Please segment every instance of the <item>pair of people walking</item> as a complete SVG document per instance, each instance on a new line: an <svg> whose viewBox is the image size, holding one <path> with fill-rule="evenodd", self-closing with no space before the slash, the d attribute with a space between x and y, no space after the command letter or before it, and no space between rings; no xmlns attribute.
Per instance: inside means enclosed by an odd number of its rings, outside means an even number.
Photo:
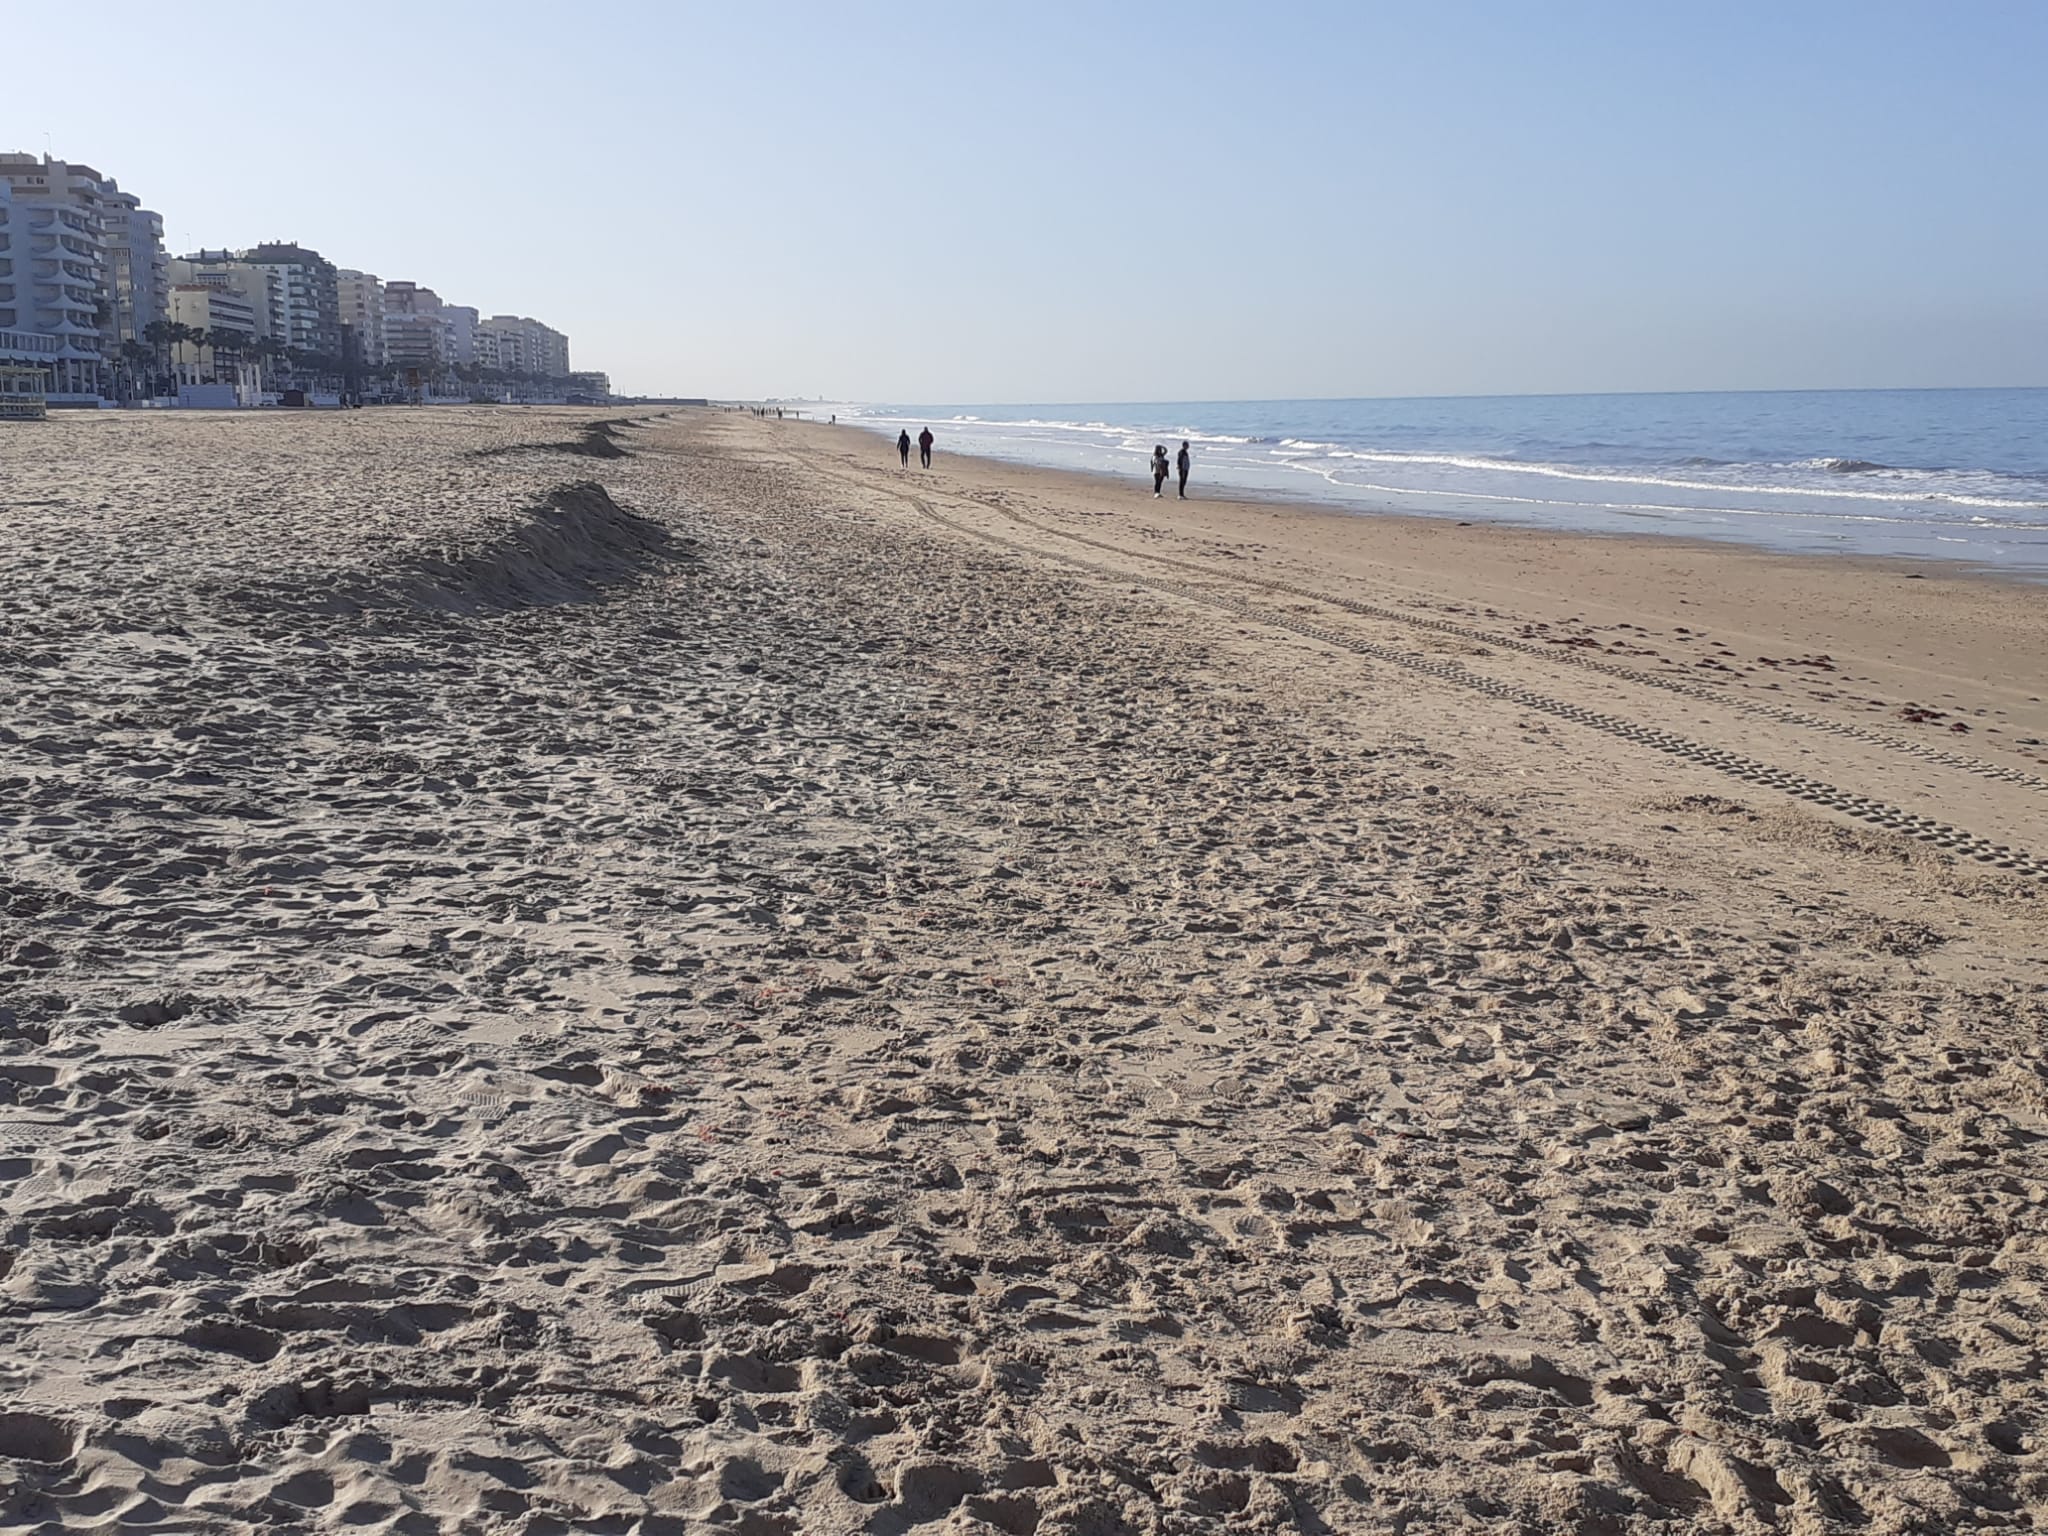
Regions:
<svg viewBox="0 0 2048 1536"><path fill-rule="evenodd" d="M922 429L916 441L919 449L921 467L930 469L932 446L935 438L927 426ZM906 429L899 433L897 444L902 467L907 468L912 441Z"/></svg>
<svg viewBox="0 0 2048 1536"><path fill-rule="evenodd" d="M1161 497L1164 483L1169 474L1177 470L1179 499L1186 499L1186 490L1191 469L1191 453L1189 443L1184 440L1170 467L1166 450L1163 445L1155 445L1150 465L1154 480L1155 500Z"/></svg>

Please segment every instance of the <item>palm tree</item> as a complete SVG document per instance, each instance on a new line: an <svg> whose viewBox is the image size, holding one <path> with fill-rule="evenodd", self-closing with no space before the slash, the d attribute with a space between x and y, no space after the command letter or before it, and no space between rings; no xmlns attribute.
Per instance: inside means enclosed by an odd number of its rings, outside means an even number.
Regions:
<svg viewBox="0 0 2048 1536"><path fill-rule="evenodd" d="M205 341L206 333L203 328L188 325L178 322L172 322L173 338L180 348L195 347ZM192 367L195 374L197 370L196 352L188 366Z"/></svg>
<svg viewBox="0 0 2048 1536"><path fill-rule="evenodd" d="M154 360L153 348L141 341L130 339L120 344L119 354L128 377L128 393L131 398L136 393L135 382L139 370L148 371ZM154 392L154 383L152 379L152 395Z"/></svg>
<svg viewBox="0 0 2048 1536"><path fill-rule="evenodd" d="M143 339L152 349L157 369L152 381L151 395L157 394L158 381L170 371L169 357L171 348L175 341L174 326L172 322L159 320L150 322L143 330Z"/></svg>
<svg viewBox="0 0 2048 1536"><path fill-rule="evenodd" d="M223 356L229 359L235 371L236 383L240 384L240 365L253 340L245 333L227 327L215 327L208 333L210 345L218 359Z"/></svg>
<svg viewBox="0 0 2048 1536"><path fill-rule="evenodd" d="M258 360L258 392L269 389L267 364L272 363L283 355L285 348L275 338L265 336L255 338L249 347Z"/></svg>

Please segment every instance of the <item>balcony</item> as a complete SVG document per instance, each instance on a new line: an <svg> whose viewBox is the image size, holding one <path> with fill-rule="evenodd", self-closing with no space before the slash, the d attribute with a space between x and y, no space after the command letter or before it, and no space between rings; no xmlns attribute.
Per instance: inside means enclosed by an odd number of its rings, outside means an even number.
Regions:
<svg viewBox="0 0 2048 1536"><path fill-rule="evenodd" d="M95 238L95 232L89 223L65 217L61 218L49 218L39 221L31 221L29 227L31 234L67 236L90 240Z"/></svg>
<svg viewBox="0 0 2048 1536"><path fill-rule="evenodd" d="M40 333L0 328L0 357L22 356L51 357L61 355L64 345L58 338Z"/></svg>

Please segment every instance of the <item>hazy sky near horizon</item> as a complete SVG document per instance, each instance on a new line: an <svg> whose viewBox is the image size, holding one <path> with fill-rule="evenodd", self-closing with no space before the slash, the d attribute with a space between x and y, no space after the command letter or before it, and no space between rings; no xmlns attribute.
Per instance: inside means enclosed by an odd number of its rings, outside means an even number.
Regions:
<svg viewBox="0 0 2048 1536"><path fill-rule="evenodd" d="M569 332L574 366L607 369L622 391L954 403L1702 389L2048 384L2048 119L2040 89L2048 10L2039 0L1729 0L1710 6L1586 2L973 5L435 2L303 8L220 0L199 12L117 0L96 7L90 66L17 70L0 97L0 145L91 163L163 214L173 251L296 238L346 265L430 284L451 301L536 316Z"/></svg>

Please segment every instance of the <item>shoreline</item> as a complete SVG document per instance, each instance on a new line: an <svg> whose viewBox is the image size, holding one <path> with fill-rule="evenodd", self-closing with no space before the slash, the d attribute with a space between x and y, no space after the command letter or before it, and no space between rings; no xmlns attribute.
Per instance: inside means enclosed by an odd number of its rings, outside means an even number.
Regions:
<svg viewBox="0 0 2048 1536"><path fill-rule="evenodd" d="M1187 553L1221 540L1239 545L1237 561L1272 561L1334 591L1391 582L1409 601L1453 610L1487 602L1523 610L1541 623L1675 628L1736 643L1746 660L1830 657L1832 691L1847 694L1850 679L1876 684L1888 710L1940 710L1944 719L1928 723L1953 736L2048 740L2048 607L2041 584L1958 562L1873 555L1818 556L1678 536L1562 531L1391 512L1365 516L1340 507L1233 495L1153 499L1143 483L1106 475L945 452L940 442L931 472L910 469L909 482L958 493L1030 498L1069 520L1110 521L1145 542ZM769 430L802 433L863 471L891 479L900 473L874 433L844 423L770 422ZM1802 691L1781 677L1753 679L1761 692ZM2048 749L2022 751L2028 769L2048 770Z"/></svg>
<svg viewBox="0 0 2048 1536"><path fill-rule="evenodd" d="M2041 546L2038 556L2001 561L1978 554L1923 553L1911 549L1837 550L1825 547L1813 516L1795 511L1669 508L1666 515L1616 508L1605 511L1603 523L1569 524L1491 512L1484 503L1497 499L1483 493L1452 490L1411 492L1415 497L1433 497L1447 504L1442 509L1404 509L1388 499L1388 493L1359 490L1355 498L1318 490L1212 483L1212 494L1219 500L1311 508L1343 516L1410 519L1434 523L1468 523L1547 534L1666 541L1755 550L1785 557L1824 560L1902 561L1942 568L1958 567L2019 585L2048 587L2048 536L2036 528L1956 523L1953 534L1929 531L1931 543L1981 546L2008 535L2026 547ZM951 450L980 462L1123 483L1124 477L1111 472L968 449ZM888 441L885 429L849 421L838 425ZM1133 482L1145 479L1142 463L1134 460L1130 477ZM973 422L972 428L1001 427L1003 421ZM961 424L933 421L935 431ZM1478 503L1468 508L1449 505L1462 499ZM1742 519L1752 520L1757 532L1745 531ZM1726 532L1713 531L1708 525L1725 526ZM1780 529L1776 539L1763 530Z"/></svg>

